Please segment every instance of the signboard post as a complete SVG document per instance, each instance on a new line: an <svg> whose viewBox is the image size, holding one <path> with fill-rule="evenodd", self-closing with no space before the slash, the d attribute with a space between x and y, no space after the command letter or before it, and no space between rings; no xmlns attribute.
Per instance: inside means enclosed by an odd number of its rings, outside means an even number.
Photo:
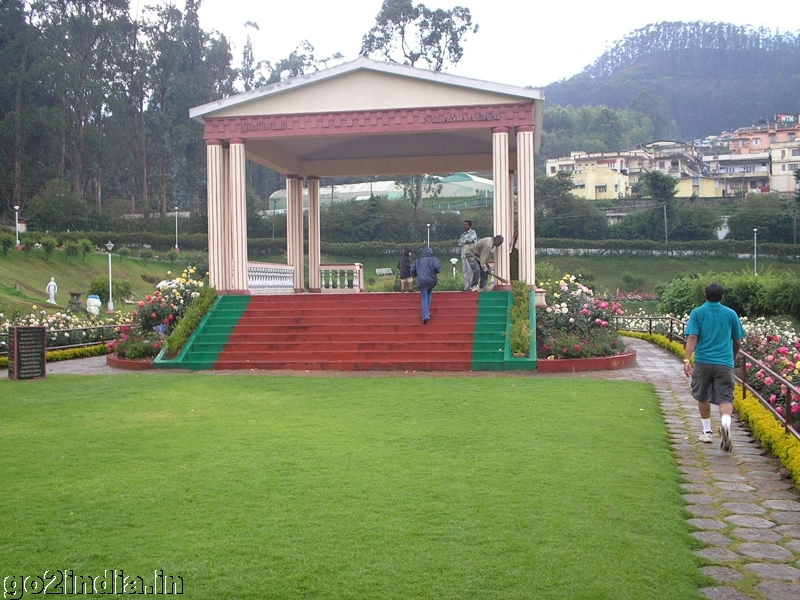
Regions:
<svg viewBox="0 0 800 600"><path fill-rule="evenodd" d="M45 353L46 343L46 327L22 327L16 326L11 328L9 339L9 368L8 377L15 380L44 378L46 367Z"/></svg>

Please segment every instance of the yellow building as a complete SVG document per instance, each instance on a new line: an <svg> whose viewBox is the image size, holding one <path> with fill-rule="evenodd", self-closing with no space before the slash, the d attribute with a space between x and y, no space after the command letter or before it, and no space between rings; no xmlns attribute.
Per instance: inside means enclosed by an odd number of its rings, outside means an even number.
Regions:
<svg viewBox="0 0 800 600"><path fill-rule="evenodd" d="M693 195L702 198L723 197L723 187L722 182L718 179L707 177L697 176L699 177L686 177L677 180L676 197L681 198L687 198Z"/></svg>
<svg viewBox="0 0 800 600"><path fill-rule="evenodd" d="M577 196L592 200L607 199L615 199L627 195L628 191L628 176L617 169L594 165L590 165L580 171L573 174L573 182L575 187L573 193Z"/></svg>

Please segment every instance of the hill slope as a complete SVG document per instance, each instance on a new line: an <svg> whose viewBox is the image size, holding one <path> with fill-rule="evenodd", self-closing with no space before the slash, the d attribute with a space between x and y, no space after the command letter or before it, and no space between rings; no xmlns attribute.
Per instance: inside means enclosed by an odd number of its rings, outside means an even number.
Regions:
<svg viewBox="0 0 800 600"><path fill-rule="evenodd" d="M618 42L581 73L569 79L553 83L545 88L548 104L580 106L604 104L611 108L622 109L630 107L641 94L648 94L665 102L671 116L677 121L679 138L694 139L753 123L762 118L770 119L777 113L800 113L800 32L779 34L723 23L696 22L692 23L664 22L635 31Z"/></svg>

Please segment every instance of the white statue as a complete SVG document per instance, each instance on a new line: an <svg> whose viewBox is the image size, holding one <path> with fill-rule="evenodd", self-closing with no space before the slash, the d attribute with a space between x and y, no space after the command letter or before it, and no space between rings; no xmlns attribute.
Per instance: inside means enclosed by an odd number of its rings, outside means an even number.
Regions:
<svg viewBox="0 0 800 600"><path fill-rule="evenodd" d="M58 287L53 276L50 281L46 287L46 291L49 296L48 303L56 304L55 295L58 291Z"/></svg>

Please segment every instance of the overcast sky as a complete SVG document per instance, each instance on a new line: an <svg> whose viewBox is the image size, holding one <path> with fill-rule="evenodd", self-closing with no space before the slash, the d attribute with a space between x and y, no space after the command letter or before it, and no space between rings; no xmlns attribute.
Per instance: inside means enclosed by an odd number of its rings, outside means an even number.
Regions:
<svg viewBox="0 0 800 600"><path fill-rule="evenodd" d="M762 0L756 3L744 4L723 0L672 0L668 2L629 3L575 0L564 2L538 2L524 0L424 0L430 8L451 8L459 4L469 8L480 30L464 42L464 57L457 67L448 69L450 73L483 80L521 86L540 86L572 76L594 61L609 46L634 30L660 21L722 21L740 25L763 26L783 32L800 30L800 10L792 9L789 0ZM274 61L284 58L305 38L313 45L318 59L340 51L349 61L357 58L362 36L373 26L383 0L297 0L277 2L250 0L204 0L199 12L201 27L206 31L214 29L224 33L234 47L234 60L238 66L247 34L251 35L256 59ZM245 21L255 21L261 29L257 32L244 28Z"/></svg>

